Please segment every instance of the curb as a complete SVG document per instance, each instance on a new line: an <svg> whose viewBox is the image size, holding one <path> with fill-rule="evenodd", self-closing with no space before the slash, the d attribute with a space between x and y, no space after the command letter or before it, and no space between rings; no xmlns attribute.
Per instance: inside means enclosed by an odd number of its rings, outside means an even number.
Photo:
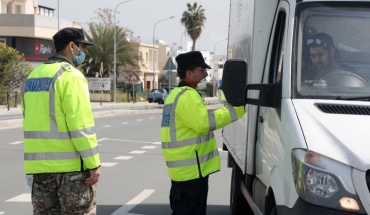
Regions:
<svg viewBox="0 0 370 215"><path fill-rule="evenodd" d="M163 105L152 103L137 103L133 104L125 103L120 103L116 104L112 103L106 104L108 103L101 103L103 104L93 102L92 105L93 114L94 118L106 117L123 114L135 114L144 112L149 113L161 113L162 111ZM4 120L0 121L0 130L22 127L22 123L23 119L11 119L9 120ZM17 107L9 110L2 108L0 108L0 115L4 116L7 115L22 115L21 107ZM212 99L205 99L205 103L209 109L214 109L222 107L223 105L219 103L217 99L210 98Z"/></svg>

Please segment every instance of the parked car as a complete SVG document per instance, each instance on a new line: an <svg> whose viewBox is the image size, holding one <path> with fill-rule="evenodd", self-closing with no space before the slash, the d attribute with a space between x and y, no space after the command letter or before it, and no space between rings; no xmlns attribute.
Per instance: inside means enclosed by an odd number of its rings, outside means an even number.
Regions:
<svg viewBox="0 0 370 215"><path fill-rule="evenodd" d="M166 89L162 88L158 89L152 89L150 93L148 93L147 99L149 103L156 102L159 104L164 104L166 97L167 99L168 94Z"/></svg>

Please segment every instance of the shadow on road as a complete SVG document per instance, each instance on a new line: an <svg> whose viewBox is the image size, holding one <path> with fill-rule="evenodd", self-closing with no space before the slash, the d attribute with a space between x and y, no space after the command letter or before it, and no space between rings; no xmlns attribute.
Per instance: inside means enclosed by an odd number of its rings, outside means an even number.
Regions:
<svg viewBox="0 0 370 215"><path fill-rule="evenodd" d="M167 215L171 215L171 210L169 205L157 204L140 204L135 207L126 213L122 214L123 215L131 215L129 214L136 215ZM227 205L208 205L207 208L207 215L228 215L229 213L229 206ZM102 215L110 215L120 208L122 206L118 205L98 205L97 208L97 214Z"/></svg>

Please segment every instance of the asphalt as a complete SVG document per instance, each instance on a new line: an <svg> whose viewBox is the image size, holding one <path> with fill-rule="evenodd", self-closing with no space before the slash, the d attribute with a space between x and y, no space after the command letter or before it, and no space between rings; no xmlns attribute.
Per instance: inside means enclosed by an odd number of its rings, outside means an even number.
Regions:
<svg viewBox="0 0 370 215"><path fill-rule="evenodd" d="M153 112L158 112L159 114L162 110L163 106L156 103L141 102L133 103L123 103L105 102L99 103L101 102L91 102L94 118L104 117L109 116L127 113ZM21 107L18 104L18 107L10 107L8 111L7 106L1 105L0 108L0 118L5 118L8 116L11 118L10 116L21 115L22 113ZM20 127L22 126L22 119L21 118L17 119L9 119L0 120L0 130L5 129ZM217 108L221 105L216 97L206 97L204 100L206 105L210 108Z"/></svg>

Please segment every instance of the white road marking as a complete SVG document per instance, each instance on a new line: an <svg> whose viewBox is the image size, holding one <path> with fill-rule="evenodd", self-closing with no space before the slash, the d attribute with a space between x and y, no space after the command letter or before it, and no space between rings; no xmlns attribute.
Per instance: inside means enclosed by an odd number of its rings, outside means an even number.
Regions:
<svg viewBox="0 0 370 215"><path fill-rule="evenodd" d="M101 165L103 167L111 167L116 165L119 163L109 162L102 162Z"/></svg>
<svg viewBox="0 0 370 215"><path fill-rule="evenodd" d="M6 202L31 202L31 194L29 193L26 193L19 195L13 198L6 200Z"/></svg>
<svg viewBox="0 0 370 215"><path fill-rule="evenodd" d="M5 212L0 212L0 215L3 214L5 214Z"/></svg>
<svg viewBox="0 0 370 215"><path fill-rule="evenodd" d="M128 122L123 122L120 124L128 124Z"/></svg>
<svg viewBox="0 0 370 215"><path fill-rule="evenodd" d="M112 215L127 215L131 213L127 213L131 210L147 198L156 190L153 189L145 189L139 194L124 205L112 213Z"/></svg>
<svg viewBox="0 0 370 215"><path fill-rule="evenodd" d="M134 157L132 156L119 156L113 159L118 160L128 160Z"/></svg>
<svg viewBox="0 0 370 215"><path fill-rule="evenodd" d="M105 125L103 126L104 128L111 127L111 125Z"/></svg>
<svg viewBox="0 0 370 215"><path fill-rule="evenodd" d="M138 119L135 121L139 121L137 122L142 121L143 121L143 119Z"/></svg>
<svg viewBox="0 0 370 215"><path fill-rule="evenodd" d="M147 151L137 151L135 150L128 153L133 154L142 154L146 152Z"/></svg>
<svg viewBox="0 0 370 215"><path fill-rule="evenodd" d="M157 146L143 146L142 149L153 149L157 148Z"/></svg>
<svg viewBox="0 0 370 215"><path fill-rule="evenodd" d="M223 148L218 148L218 151L221 152L226 152L228 151L224 151Z"/></svg>
<svg viewBox="0 0 370 215"><path fill-rule="evenodd" d="M109 139L110 138L100 138L102 139L98 139L97 142L101 142Z"/></svg>
<svg viewBox="0 0 370 215"><path fill-rule="evenodd" d="M115 139L108 139L112 141L128 142L145 143L145 144L149 143L149 144L153 142L143 141L129 140Z"/></svg>
<svg viewBox="0 0 370 215"><path fill-rule="evenodd" d="M156 117L149 117L149 119L154 119Z"/></svg>
<svg viewBox="0 0 370 215"><path fill-rule="evenodd" d="M16 141L8 144L15 145L22 144L24 142L22 141Z"/></svg>
<svg viewBox="0 0 370 215"><path fill-rule="evenodd" d="M162 143L160 142L153 142L152 144L160 145Z"/></svg>

